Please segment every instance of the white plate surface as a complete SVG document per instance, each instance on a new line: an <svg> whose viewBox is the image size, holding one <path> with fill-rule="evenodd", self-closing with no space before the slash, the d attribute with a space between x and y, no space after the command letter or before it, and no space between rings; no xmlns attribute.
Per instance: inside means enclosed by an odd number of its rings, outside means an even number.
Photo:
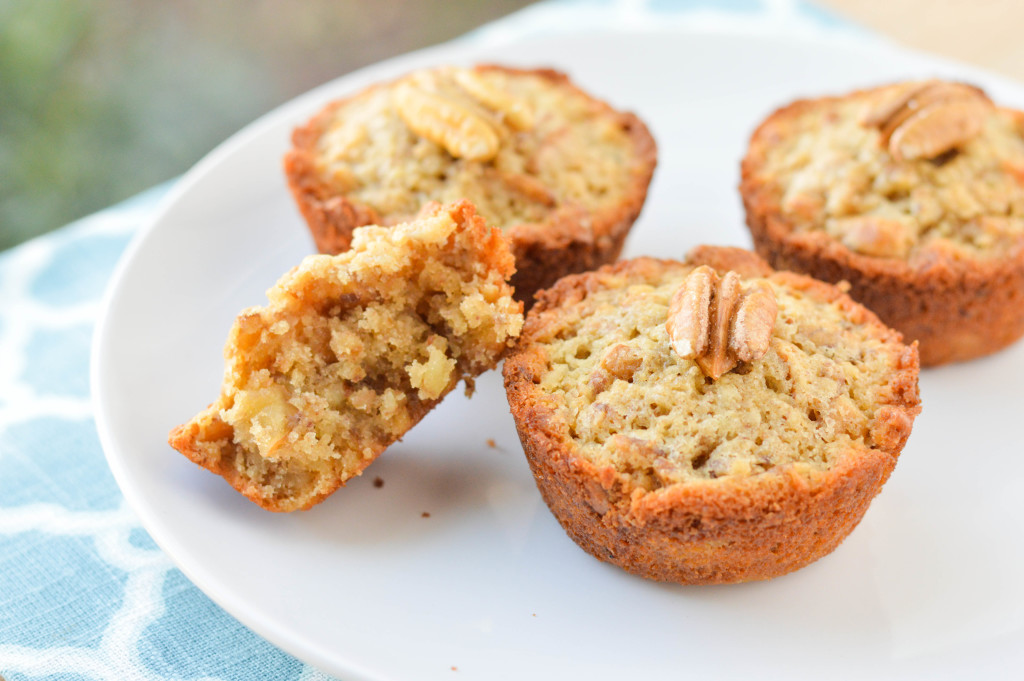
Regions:
<svg viewBox="0 0 1024 681"><path fill-rule="evenodd" d="M156 541L201 589L255 632L331 674L359 680L651 678L1008 678L1024 667L1024 449L1021 443L1024 343L986 359L922 374L923 411L895 472L858 529L833 554L796 573L769 582L723 587L684 587L647 582L589 557L567 538L540 499L521 451L497 372L484 376L472 400L455 393L358 479L308 513L267 514L165 445L166 432L215 398L222 370L221 346L237 311L265 300L263 292L313 247L283 183L280 160L292 128L328 99L423 64L485 60L563 68L585 87L646 119L660 145L661 161L642 217L627 243L626 255L678 256L697 243L750 245L736 191L739 160L754 124L776 106L797 96L831 93L899 78L941 75L973 79L1002 101L1024 108L1024 88L975 70L883 45L676 31L540 37L499 47L449 45L393 60L326 85L264 118L217 149L180 183L153 224L136 239L116 273L94 344L93 383L97 423L111 467L126 496Z"/></svg>

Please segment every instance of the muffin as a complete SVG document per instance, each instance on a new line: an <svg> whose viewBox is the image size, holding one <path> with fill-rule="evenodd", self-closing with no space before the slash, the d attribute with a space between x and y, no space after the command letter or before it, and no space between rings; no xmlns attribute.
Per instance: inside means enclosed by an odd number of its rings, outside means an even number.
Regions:
<svg viewBox="0 0 1024 681"><path fill-rule="evenodd" d="M516 348L504 363L504 381L520 438L541 495L570 537L592 555L645 578L689 584L738 582L771 578L799 568L831 552L855 527L893 469L919 410L917 349L835 287L795 273L773 271L755 255L738 249L701 247L684 262L639 258L566 278L538 296Z"/></svg>
<svg viewBox="0 0 1024 681"><path fill-rule="evenodd" d="M288 185L321 253L338 253L348 248L354 228L366 224L389 225L406 221L427 201L470 200L487 222L500 228L510 241L518 270L512 280L517 298L530 306L534 292L569 273L589 270L617 259L630 228L641 211L656 162L656 144L644 124L634 114L619 112L575 87L565 75L551 70L525 70L494 66L467 68L444 66L415 72L393 82L375 85L351 97L330 104L293 133L293 147L284 158Z"/></svg>
<svg viewBox="0 0 1024 681"><path fill-rule="evenodd" d="M471 389L473 377L494 367L523 326L522 304L514 300L508 280L514 270L512 254L499 230L487 227L468 202L444 206L428 206L418 220L393 227L366 227L355 230L350 250L338 256L311 255L268 290L269 306L246 309L235 321L225 348L226 369L219 400L170 433L170 444L198 464L219 475L248 498L270 511L308 509L365 469L385 448L397 440L463 379Z"/></svg>
<svg viewBox="0 0 1024 681"><path fill-rule="evenodd" d="M981 90L964 84L934 80L890 85L842 96L799 101L775 112L755 130L742 166L741 192L756 249L775 267L803 272L830 282L849 281L851 295L910 340L919 339L922 365L937 365L969 359L997 351L1024 335L1024 113L996 107Z"/></svg>

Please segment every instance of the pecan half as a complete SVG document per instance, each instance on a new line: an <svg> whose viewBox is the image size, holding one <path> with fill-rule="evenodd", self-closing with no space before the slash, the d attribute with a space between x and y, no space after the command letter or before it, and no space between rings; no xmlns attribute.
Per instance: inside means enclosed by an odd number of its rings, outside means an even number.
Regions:
<svg viewBox="0 0 1024 681"><path fill-rule="evenodd" d="M861 122L866 126L879 128L882 142L896 160L933 159L966 144L980 132L994 105L980 89L964 84L933 80L920 83L908 84L874 103L866 112Z"/></svg>
<svg viewBox="0 0 1024 681"><path fill-rule="evenodd" d="M475 71L470 69L456 68L451 71L453 80L460 88L487 108L501 113L504 119L514 128L520 130L530 130L534 124L534 118L533 113L527 103L494 86L483 78Z"/></svg>
<svg viewBox="0 0 1024 681"><path fill-rule="evenodd" d="M488 121L470 108L453 99L420 88L409 82L397 84L393 94L393 100L399 116L413 132L443 147L454 157L485 161L495 157L499 149L499 137Z"/></svg>
<svg viewBox="0 0 1024 681"><path fill-rule="evenodd" d="M762 281L744 288L739 274L730 270L721 278L714 269L705 265L694 269L675 292L670 302L666 327L672 349L683 359L694 359L704 374L715 380L738 366L740 362L752 362L763 356L768 350L778 308L774 292L768 284Z"/></svg>
<svg viewBox="0 0 1024 681"><path fill-rule="evenodd" d="M497 86L472 69L448 67L439 69L413 72L394 87L393 102L400 117L413 132L441 146L454 157L480 161L491 161L498 153L502 136L508 134L503 123L516 130L527 130L534 125L533 113L528 104Z"/></svg>

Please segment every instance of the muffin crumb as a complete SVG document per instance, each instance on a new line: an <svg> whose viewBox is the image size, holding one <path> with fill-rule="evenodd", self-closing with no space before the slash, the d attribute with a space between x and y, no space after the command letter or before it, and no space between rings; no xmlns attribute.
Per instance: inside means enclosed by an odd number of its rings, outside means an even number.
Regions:
<svg viewBox="0 0 1024 681"><path fill-rule="evenodd" d="M257 504L278 512L311 507L363 470L389 445L402 436L460 381L493 368L518 335L523 322L522 304L514 300L507 280L515 269L508 245L497 229L487 227L468 201L442 207L434 203L415 221L391 228L368 227L357 230L351 250L338 256L310 256L268 291L269 305L245 310L236 320L225 348L226 370L220 397L213 405L170 433L169 443L195 462L220 475Z"/></svg>

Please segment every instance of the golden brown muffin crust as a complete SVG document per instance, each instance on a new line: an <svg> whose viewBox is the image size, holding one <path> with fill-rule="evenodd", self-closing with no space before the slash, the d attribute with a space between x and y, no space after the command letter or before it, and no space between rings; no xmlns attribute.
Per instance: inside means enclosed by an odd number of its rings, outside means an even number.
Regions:
<svg viewBox="0 0 1024 681"><path fill-rule="evenodd" d="M789 572L827 554L852 530L892 470L919 410L916 346L905 346L869 312L833 287L792 273L770 273L762 261L737 249L703 248L695 250L688 264L641 258L566 278L539 296L516 348L504 365L505 384L522 443L542 495L571 537L592 555L648 578L686 583L716 583L764 579ZM870 338L871 358L842 367L851 381L857 381L857 366L878 361L885 377L857 404L872 411L860 424L855 414L845 421L853 430L832 429L834 446L814 445L802 455L765 441L760 447L717 461L692 438L689 445L662 427L664 420L635 418L658 399L658 386L668 382L681 401L668 412L668 419L682 419L679 430L699 433L708 419L729 430L729 420L703 414L677 386L683 375L675 368L643 373L660 361L657 354L645 356L634 385L631 414L613 424L602 450L595 443L583 387L578 394L556 380L582 353L574 344L565 359L554 359L552 348L575 340L569 319L581 314L594 329L606 319L592 301L620 290L622 308L658 294L645 289L679 279L696 264L722 265L753 278L766 277L781 294L814 302L848 321L853 332ZM748 394L764 389L744 382L759 377L762 367L751 366L712 385L701 379L690 395L737 389ZM792 396L778 393L780 412L798 432L819 432L832 415L824 404L815 414L784 411ZM791 356L790 390L795 390L804 368L817 366ZM612 345L629 336L614 322L602 332ZM792 347L776 339L765 361L769 362ZM799 320L786 321L792 302L780 301L781 323L791 325ZM727 446L751 433L734 431L718 444ZM759 470L759 453L771 452L772 464ZM817 364L826 375L836 367L832 361ZM820 334L821 352L830 340ZM820 384L830 379L811 376Z"/></svg>

